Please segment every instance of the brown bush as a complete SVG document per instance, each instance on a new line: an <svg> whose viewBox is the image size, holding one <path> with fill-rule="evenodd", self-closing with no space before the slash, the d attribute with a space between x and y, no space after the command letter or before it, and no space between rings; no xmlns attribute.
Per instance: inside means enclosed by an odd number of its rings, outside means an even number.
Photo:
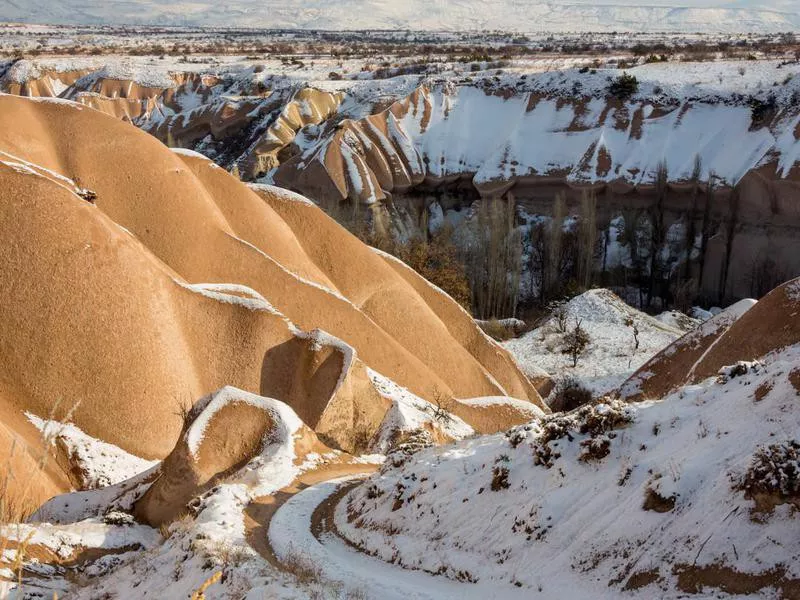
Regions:
<svg viewBox="0 0 800 600"><path fill-rule="evenodd" d="M676 502L676 496L663 497L658 491L648 487L642 509L648 511L652 511L660 513L664 513L672 511L674 509Z"/></svg>
<svg viewBox="0 0 800 600"><path fill-rule="evenodd" d="M459 259L457 248L453 242L451 229L447 228L427 240L418 236L406 243L399 243L392 237L361 228L360 230L349 229L367 244L399 258L423 277L444 291L469 312L471 297L469 284L464 266Z"/></svg>
<svg viewBox="0 0 800 600"><path fill-rule="evenodd" d="M568 377L558 382L549 403L551 409L555 412L568 412L585 405L592 401L592 392L588 389L577 379L572 377Z"/></svg>
<svg viewBox="0 0 800 600"><path fill-rule="evenodd" d="M756 500L757 510L770 510L779 504L790 503L800 507L800 443L796 440L789 440L785 442L757 448L749 468L739 487L744 490L747 497Z"/></svg>
<svg viewBox="0 0 800 600"><path fill-rule="evenodd" d="M480 327L484 332L495 340L500 341L505 341L515 337L514 332L508 327L504 325L496 318L493 318L489 320L480 322Z"/></svg>
<svg viewBox="0 0 800 600"><path fill-rule="evenodd" d="M498 466L493 468L493 478L491 484L491 490L496 492L502 489L507 489L511 486L508 480L509 470L507 467L502 467Z"/></svg>

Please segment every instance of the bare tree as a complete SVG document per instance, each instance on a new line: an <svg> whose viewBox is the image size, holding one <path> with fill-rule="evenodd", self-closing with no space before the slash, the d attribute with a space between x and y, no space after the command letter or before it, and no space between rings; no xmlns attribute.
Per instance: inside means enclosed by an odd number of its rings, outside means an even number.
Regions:
<svg viewBox="0 0 800 600"><path fill-rule="evenodd" d="M582 320L576 320L576 324L575 328L567 333L564 338L563 353L570 355L572 359L572 364L573 368L577 366L579 357L584 353L590 342L590 338L587 331L582 328Z"/></svg>
<svg viewBox="0 0 800 600"><path fill-rule="evenodd" d="M545 300L547 285L547 254L548 250L547 243L548 237L545 225L540 222L534 222L530 224L528 231L528 245L530 249L528 267L530 278L530 286L531 294L533 295L538 282L539 289L538 296L540 304L544 304Z"/></svg>
<svg viewBox="0 0 800 600"><path fill-rule="evenodd" d="M690 280L691 274L692 253L695 247L696 237L696 224L700 186L700 180L702 172L702 159L699 155L695 155L693 171L691 179L692 183L692 202L691 209L688 215L686 231L685 246L686 259L684 264L683 275L683 280L686 281Z"/></svg>
<svg viewBox="0 0 800 600"><path fill-rule="evenodd" d="M547 261L547 292L550 293L558 288L559 281L561 273L564 222L567 212L565 195L560 191L555 198L553 206L553 216L549 230L549 237Z"/></svg>
<svg viewBox="0 0 800 600"><path fill-rule="evenodd" d="M788 272L772 258L762 254L753 260L751 267L750 282L751 292L751 296L757 299L762 297L779 285L790 278Z"/></svg>
<svg viewBox="0 0 800 600"><path fill-rule="evenodd" d="M584 190L581 199L581 216L579 229L577 271L578 286L582 289L588 289L591 284L594 263L595 247L597 240L597 230L596 197L594 193Z"/></svg>
<svg viewBox="0 0 800 600"><path fill-rule="evenodd" d="M472 242L468 251L468 270L472 291L474 311L479 318L486 319L493 317L512 316L516 313L519 291L519 286L522 263L522 241L520 232L516 225L516 206L513 196L509 195L507 199L496 198L479 202L478 210L472 224L473 230Z"/></svg>
<svg viewBox="0 0 800 600"><path fill-rule="evenodd" d="M649 279L647 301L647 307L651 306L656 287L662 276L659 260L660 249L664 241L663 207L667 196L668 168L666 161L662 161L657 165L655 180L655 186L657 198L657 203L650 211L650 223L651 229L650 236Z"/></svg>
<svg viewBox="0 0 800 600"><path fill-rule="evenodd" d="M705 270L705 263L708 244L708 241L711 236L711 206L713 202L717 177L716 173L713 171L709 171L705 197L702 225L701 234L700 261L698 280L699 289L702 289Z"/></svg>
<svg viewBox="0 0 800 600"><path fill-rule="evenodd" d="M632 317L627 317L625 321L625 325L632 328L634 339L634 348L633 355L638 350L640 343L639 335L640 331L638 325Z"/></svg>
<svg viewBox="0 0 800 600"><path fill-rule="evenodd" d="M567 331L568 313L565 302L561 301L556 301L549 304L548 307L550 309L552 318L554 319L556 331L560 333L566 333Z"/></svg>

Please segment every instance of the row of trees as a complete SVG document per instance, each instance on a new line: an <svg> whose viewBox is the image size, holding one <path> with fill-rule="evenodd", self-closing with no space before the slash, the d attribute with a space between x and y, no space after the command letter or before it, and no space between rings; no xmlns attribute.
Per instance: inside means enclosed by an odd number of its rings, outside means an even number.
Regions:
<svg viewBox="0 0 800 600"><path fill-rule="evenodd" d="M444 226L431 235L423 209L418 236L402 243L369 223L370 219L350 204L337 205L333 216L366 242L399 257L432 282L445 290L478 318L486 320L512 316L599 285L617 290L627 300L646 310L663 310L671 306L687 312L698 300L710 304L724 301L732 264L733 242L738 230L738 193L734 189L729 200L730 212L722 222L711 214L718 179L712 170L702 183L703 167L697 157L689 183L689 206L675 227L668 227L665 218L669 193L667 164L657 166L653 183L654 200L645 207L625 207L609 227L598 224L598 198L592 190L585 190L570 211L565 193L557 193L552 204L552 214L521 222L514 194L474 202L472 216L458 232ZM713 265L720 278L715 287L723 292L716 298L698 298L699 283L708 277L706 259L711 238L720 232L725 242L721 263ZM752 263L752 296L759 297L781 282L785 274L768 256Z"/></svg>

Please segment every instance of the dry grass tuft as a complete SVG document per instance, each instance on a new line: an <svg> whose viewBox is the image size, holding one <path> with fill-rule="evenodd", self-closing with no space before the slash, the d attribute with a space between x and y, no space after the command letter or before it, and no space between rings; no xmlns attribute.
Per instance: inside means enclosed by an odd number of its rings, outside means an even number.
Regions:
<svg viewBox="0 0 800 600"><path fill-rule="evenodd" d="M17 478L15 474L15 461L23 444L19 436L0 422L0 426L5 427L12 441L5 467L5 473L0 489L0 557L14 546L14 561L8 568L15 574L18 593L22 594L24 565L33 531L22 537L19 527L16 536L11 528L22 523L39 508L34 496L34 486L46 469L52 457L50 450L57 434L57 428L45 427L40 434L42 453L37 459L33 469L25 469L23 477ZM70 420L79 403L75 404L58 422L62 423ZM56 400L47 420L54 422L60 403ZM8 582L0 582L0 597L4 597L10 591Z"/></svg>
<svg viewBox="0 0 800 600"><path fill-rule="evenodd" d="M487 335L497 341L506 341L515 337L515 333L511 328L507 327L496 318L493 318L489 320L480 322L480 326Z"/></svg>
<svg viewBox="0 0 800 600"><path fill-rule="evenodd" d="M191 596L191 600L206 600L205 592L209 587L220 581L222 575L222 571L218 571L204 581L202 585L198 589L193 592Z"/></svg>

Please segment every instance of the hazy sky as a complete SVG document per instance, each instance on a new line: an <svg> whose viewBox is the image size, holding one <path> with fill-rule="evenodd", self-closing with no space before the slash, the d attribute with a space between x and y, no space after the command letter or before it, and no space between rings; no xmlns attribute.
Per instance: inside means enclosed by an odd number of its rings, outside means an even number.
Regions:
<svg viewBox="0 0 800 600"><path fill-rule="evenodd" d="M0 20L40 23L108 23L307 28L324 29L387 29L404 28L426 30L459 29L500 29L512 31L603 31L607 30L642 31L777 31L800 30L800 0L0 0ZM704 15L704 11L675 11L668 8L709 9L749 9L748 14ZM567 5L581 7L572 10Z"/></svg>

